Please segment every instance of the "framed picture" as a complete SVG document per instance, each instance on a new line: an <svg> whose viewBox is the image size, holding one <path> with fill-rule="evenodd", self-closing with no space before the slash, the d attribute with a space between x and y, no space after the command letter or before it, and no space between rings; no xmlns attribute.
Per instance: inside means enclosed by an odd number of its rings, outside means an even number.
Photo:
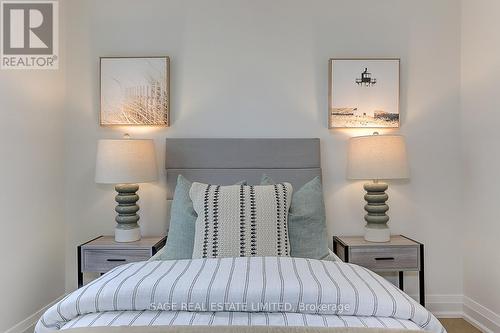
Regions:
<svg viewBox="0 0 500 333"><path fill-rule="evenodd" d="M154 57L100 57L100 126L133 125L168 126L170 122L169 94L170 86L169 78L170 74L169 63L169 56L156 56Z"/></svg>
<svg viewBox="0 0 500 333"><path fill-rule="evenodd" d="M399 96L400 60L396 58L385 58L381 59L329 59L329 113L328 120L330 129L337 128L398 128L400 123L399 110Z"/></svg>

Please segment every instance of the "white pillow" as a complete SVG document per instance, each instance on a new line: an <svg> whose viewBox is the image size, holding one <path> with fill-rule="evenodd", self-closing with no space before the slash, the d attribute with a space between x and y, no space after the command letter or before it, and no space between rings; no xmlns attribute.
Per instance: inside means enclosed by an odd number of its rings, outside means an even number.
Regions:
<svg viewBox="0 0 500 333"><path fill-rule="evenodd" d="M193 254L193 258L235 257L242 256L289 256L290 251L287 220L293 189L289 183L256 186L238 185L225 186L204 184L194 182L191 187L190 194L194 208L198 216L196 221Z"/></svg>

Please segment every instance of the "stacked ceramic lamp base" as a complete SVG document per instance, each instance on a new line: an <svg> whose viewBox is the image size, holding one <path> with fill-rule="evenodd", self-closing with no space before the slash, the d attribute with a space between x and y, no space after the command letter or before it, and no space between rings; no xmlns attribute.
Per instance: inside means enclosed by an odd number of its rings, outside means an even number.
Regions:
<svg viewBox="0 0 500 333"><path fill-rule="evenodd" d="M350 138L349 147L348 166L347 171L348 175L348 179L356 179L373 180L373 182L364 184L364 188L367 192L364 197L367 203L365 207L366 212L365 219L367 223L365 227L365 240L373 242L386 242L390 240L390 231L387 223L390 217L385 213L390 209L386 203L388 196L386 192L388 185L378 180L401 179L407 179L409 176L409 170L406 152L404 137L399 135L379 135L376 131L373 135L356 137Z"/></svg>

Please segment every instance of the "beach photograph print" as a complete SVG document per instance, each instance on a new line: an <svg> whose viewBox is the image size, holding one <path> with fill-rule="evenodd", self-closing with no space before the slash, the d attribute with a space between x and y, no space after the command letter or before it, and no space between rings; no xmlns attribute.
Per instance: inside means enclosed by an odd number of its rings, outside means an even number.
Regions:
<svg viewBox="0 0 500 333"><path fill-rule="evenodd" d="M400 123L399 114L399 59L330 59L329 70L329 128L398 128Z"/></svg>
<svg viewBox="0 0 500 333"><path fill-rule="evenodd" d="M100 121L100 126L129 125L170 126L169 107L169 57L101 57L100 62L100 94L101 98Z"/></svg>

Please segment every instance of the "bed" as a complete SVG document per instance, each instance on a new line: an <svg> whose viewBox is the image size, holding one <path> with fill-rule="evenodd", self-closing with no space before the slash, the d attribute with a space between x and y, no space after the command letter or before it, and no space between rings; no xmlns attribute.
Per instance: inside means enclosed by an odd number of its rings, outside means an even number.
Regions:
<svg viewBox="0 0 500 333"><path fill-rule="evenodd" d="M233 257L151 261L127 264L116 268L65 297L45 312L37 324L35 332L42 333L60 330L70 332L227 332L399 332L424 331L440 333L447 332L432 314L403 292L378 275L362 267L344 263L332 257L319 259L284 257ZM177 177L180 173L190 180L215 184L233 184L243 179L252 184L258 184L264 172L279 182L288 181L295 188L299 188L312 178L321 175L320 148L319 139L166 139L166 159L168 199L172 199Z"/></svg>

